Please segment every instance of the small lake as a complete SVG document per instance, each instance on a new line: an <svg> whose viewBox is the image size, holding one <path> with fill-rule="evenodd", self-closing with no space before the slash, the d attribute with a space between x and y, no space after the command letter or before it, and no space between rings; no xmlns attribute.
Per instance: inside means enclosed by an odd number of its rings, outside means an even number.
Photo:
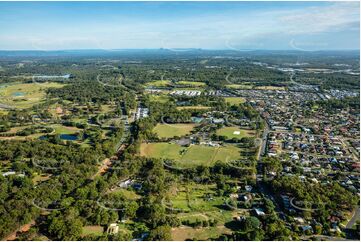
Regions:
<svg viewBox="0 0 361 242"><path fill-rule="evenodd" d="M15 97L20 97L25 95L25 93L23 92L16 92L12 93L12 96Z"/></svg>
<svg viewBox="0 0 361 242"><path fill-rule="evenodd" d="M203 122L201 121L205 118L195 117L191 117L191 119L194 123L198 123Z"/></svg>
<svg viewBox="0 0 361 242"><path fill-rule="evenodd" d="M60 139L65 140L67 140L74 141L78 139L77 135L69 134L60 134Z"/></svg>
<svg viewBox="0 0 361 242"><path fill-rule="evenodd" d="M59 138L63 140L73 141L78 140L78 139L77 135L73 134L61 134L60 133ZM44 135L42 136L40 136L39 139L42 140L47 140L48 138L48 136Z"/></svg>

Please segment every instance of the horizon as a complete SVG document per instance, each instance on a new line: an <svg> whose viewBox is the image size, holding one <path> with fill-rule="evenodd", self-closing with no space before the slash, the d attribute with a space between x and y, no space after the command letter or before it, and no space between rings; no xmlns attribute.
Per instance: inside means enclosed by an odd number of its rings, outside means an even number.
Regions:
<svg viewBox="0 0 361 242"><path fill-rule="evenodd" d="M237 50L227 49L221 49L199 48L192 47L186 48L164 48L125 48L103 49L85 49L87 48L81 49L55 49L43 50L21 49L10 49L8 50L4 49L0 49L0 52L60 52L83 51L98 51L109 52L126 51L159 50L163 50L173 52L171 51L184 50L193 51L191 50L200 51L224 51L245 52L268 51L276 51L299 52L311 52L309 53L316 52L333 52L331 51L349 52L360 51L360 47L359 49L320 49L304 51L305 50L291 49L241 49Z"/></svg>
<svg viewBox="0 0 361 242"><path fill-rule="evenodd" d="M288 50L311 51L359 50L360 30L359 12L360 6L357 0L347 2L0 2L0 9L4 10L0 18L0 27L3 31L0 35L0 51L49 51L94 50L162 49L192 49L245 51L254 50Z"/></svg>

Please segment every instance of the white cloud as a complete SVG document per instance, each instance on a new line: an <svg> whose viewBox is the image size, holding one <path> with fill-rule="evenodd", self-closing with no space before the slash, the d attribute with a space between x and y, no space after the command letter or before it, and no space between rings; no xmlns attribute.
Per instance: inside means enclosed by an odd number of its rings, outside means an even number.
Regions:
<svg viewBox="0 0 361 242"><path fill-rule="evenodd" d="M282 24L286 31L292 34L308 33L316 33L328 31L338 31L349 27L354 26L355 23L359 23L359 2L335 2L331 6L323 7L312 7L287 13L279 18L281 26Z"/></svg>

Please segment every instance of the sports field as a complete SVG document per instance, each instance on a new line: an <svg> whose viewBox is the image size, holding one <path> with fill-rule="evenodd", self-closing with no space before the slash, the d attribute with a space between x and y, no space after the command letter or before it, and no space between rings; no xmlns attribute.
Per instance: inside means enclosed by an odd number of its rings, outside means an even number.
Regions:
<svg viewBox="0 0 361 242"><path fill-rule="evenodd" d="M237 105L245 102L246 101L245 98L239 97L227 97L226 96L225 101L231 104L232 105Z"/></svg>
<svg viewBox="0 0 361 242"><path fill-rule="evenodd" d="M144 85L148 87L150 86L159 87L165 87L170 85L171 83L171 81L169 80L153 80L155 81L148 82Z"/></svg>
<svg viewBox="0 0 361 242"><path fill-rule="evenodd" d="M200 110L209 109L212 107L204 106L180 106L176 108L179 110L187 110L191 109Z"/></svg>
<svg viewBox="0 0 361 242"><path fill-rule="evenodd" d="M241 129L238 127L224 127L222 128L217 130L216 134L220 136L225 136L229 139L236 138L240 139L243 137L251 137L255 136L255 131L251 130Z"/></svg>
<svg viewBox="0 0 361 242"><path fill-rule="evenodd" d="M50 127L54 128L55 132L55 134L74 134L80 131L81 130L75 127L70 127L64 126L60 124L55 124L50 126Z"/></svg>
<svg viewBox="0 0 361 242"><path fill-rule="evenodd" d="M13 83L5 84L0 86L0 103L6 104L13 107L22 109L32 107L33 105L41 103L45 97L45 92L47 88L59 88L65 85L53 82L48 82L46 83L39 83L41 84L33 83Z"/></svg>
<svg viewBox="0 0 361 242"><path fill-rule="evenodd" d="M226 146L222 147L214 147L203 145L192 145L189 147L183 147L177 144L171 143L162 142L158 143L145 143L141 144L140 153L141 156L164 159L168 159L176 161L176 166L183 167L191 167L201 165L209 166L213 164L218 160L223 162L227 162L230 160L235 160L240 158L240 153L241 149L231 145Z"/></svg>
<svg viewBox="0 0 361 242"><path fill-rule="evenodd" d="M256 86L255 89L260 90L285 90L285 87L273 86Z"/></svg>
<svg viewBox="0 0 361 242"><path fill-rule="evenodd" d="M195 126L195 124L157 124L153 131L154 132L161 138L171 138L177 136L183 136L189 134L191 131Z"/></svg>
<svg viewBox="0 0 361 242"><path fill-rule="evenodd" d="M153 102L157 102L164 103L168 102L170 100L169 96L165 95L149 95L149 100Z"/></svg>
<svg viewBox="0 0 361 242"><path fill-rule="evenodd" d="M198 87L204 86L207 84L202 82L186 81L180 81L176 83L179 85L189 86Z"/></svg>
<svg viewBox="0 0 361 242"><path fill-rule="evenodd" d="M225 86L228 88L235 89L253 89L253 86L252 85L242 84L230 84Z"/></svg>

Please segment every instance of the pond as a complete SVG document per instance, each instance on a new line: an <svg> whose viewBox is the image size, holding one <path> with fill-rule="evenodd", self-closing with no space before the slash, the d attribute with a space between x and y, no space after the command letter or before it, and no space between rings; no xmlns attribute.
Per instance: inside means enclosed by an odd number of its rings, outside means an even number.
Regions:
<svg viewBox="0 0 361 242"><path fill-rule="evenodd" d="M67 140L74 141L78 139L77 135L71 134L60 134L60 139L65 140Z"/></svg>
<svg viewBox="0 0 361 242"><path fill-rule="evenodd" d="M17 97L24 96L25 93L23 92L15 92L11 94L13 95L11 96Z"/></svg>
<svg viewBox="0 0 361 242"><path fill-rule="evenodd" d="M77 135L73 134L61 134L60 133L59 138L63 140L73 141L78 140L78 139ZM39 139L42 140L47 140L48 138L48 136L46 135L42 135L44 136L40 136Z"/></svg>
<svg viewBox="0 0 361 242"><path fill-rule="evenodd" d="M191 119L194 123L198 123L203 122L201 121L205 118L195 117L191 117Z"/></svg>

